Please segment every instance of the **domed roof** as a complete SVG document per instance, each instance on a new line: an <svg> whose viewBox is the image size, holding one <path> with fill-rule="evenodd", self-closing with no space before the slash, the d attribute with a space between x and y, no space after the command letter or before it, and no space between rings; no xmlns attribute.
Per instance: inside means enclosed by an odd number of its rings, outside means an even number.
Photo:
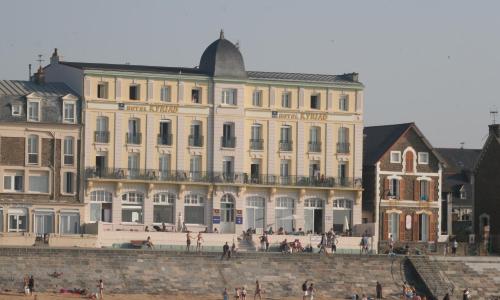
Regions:
<svg viewBox="0 0 500 300"><path fill-rule="evenodd" d="M247 78L247 76L242 55L238 48L232 43L224 38L223 30L221 31L220 38L209 45L205 50L200 60L199 68L202 72L215 77L238 78Z"/></svg>

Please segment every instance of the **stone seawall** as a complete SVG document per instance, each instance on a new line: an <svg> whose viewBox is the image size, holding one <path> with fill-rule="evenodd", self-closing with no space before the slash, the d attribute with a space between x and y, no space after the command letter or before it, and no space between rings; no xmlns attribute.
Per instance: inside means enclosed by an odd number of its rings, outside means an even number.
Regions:
<svg viewBox="0 0 500 300"><path fill-rule="evenodd" d="M384 287L384 294L388 296L398 294L402 280L401 263L402 258L391 258L383 256L337 255L327 257L307 254L291 255L260 253L242 253L231 259L222 261L217 254L204 253L200 254L134 250L79 249L29 248L0 248L0 289L21 290L22 279L25 274L34 274L37 291L56 291L62 288L95 288L98 279L103 278L107 293L130 293L173 294L180 292L199 294L220 294L223 288L234 289L234 287L246 285L249 292L253 292L256 279L260 280L266 292L267 297L276 299L287 296L300 296L301 283L307 279L313 281L320 295L343 298L355 292L359 294L365 293L374 295L376 281L380 281ZM57 278L49 274L64 273Z"/></svg>

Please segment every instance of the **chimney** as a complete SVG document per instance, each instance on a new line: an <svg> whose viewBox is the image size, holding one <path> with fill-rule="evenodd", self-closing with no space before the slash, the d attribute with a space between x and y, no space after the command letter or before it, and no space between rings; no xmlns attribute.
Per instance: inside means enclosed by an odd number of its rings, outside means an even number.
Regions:
<svg viewBox="0 0 500 300"><path fill-rule="evenodd" d="M34 75L34 82L40 85L44 84L45 82L45 75L42 67L40 66L38 70Z"/></svg>
<svg viewBox="0 0 500 300"><path fill-rule="evenodd" d="M494 136L498 138L500 138L500 124L492 124L490 125L489 126L489 134Z"/></svg>
<svg viewBox="0 0 500 300"><path fill-rule="evenodd" d="M359 76L359 74L355 72L351 73L345 74L343 75L349 80L354 82L358 82Z"/></svg>
<svg viewBox="0 0 500 300"><path fill-rule="evenodd" d="M58 64L60 60L59 57L57 48L55 48L53 53L50 59L50 64Z"/></svg>

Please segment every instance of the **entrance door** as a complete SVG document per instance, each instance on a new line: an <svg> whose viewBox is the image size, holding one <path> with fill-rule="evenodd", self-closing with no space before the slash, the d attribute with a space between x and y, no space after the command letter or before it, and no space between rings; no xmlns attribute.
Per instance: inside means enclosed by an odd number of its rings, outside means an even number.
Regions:
<svg viewBox="0 0 500 300"><path fill-rule="evenodd" d="M323 233L323 218L324 200L316 198L306 199L304 205L304 230L307 232L311 232L317 234Z"/></svg>
<svg viewBox="0 0 500 300"><path fill-rule="evenodd" d="M252 183L257 183L259 182L260 166L259 164L253 163L251 165L251 179Z"/></svg>
<svg viewBox="0 0 500 300"><path fill-rule="evenodd" d="M221 233L235 233L235 204L234 197L229 194L225 194L221 200L221 207L220 211L221 215L221 224L220 222L221 229Z"/></svg>
<svg viewBox="0 0 500 300"><path fill-rule="evenodd" d="M105 156L101 155L97 155L99 156L96 156L96 164L95 162L97 176L99 177L103 176L105 171L106 165L105 160Z"/></svg>
<svg viewBox="0 0 500 300"><path fill-rule="evenodd" d="M318 234L322 233L323 231L323 209L314 209L314 232Z"/></svg>

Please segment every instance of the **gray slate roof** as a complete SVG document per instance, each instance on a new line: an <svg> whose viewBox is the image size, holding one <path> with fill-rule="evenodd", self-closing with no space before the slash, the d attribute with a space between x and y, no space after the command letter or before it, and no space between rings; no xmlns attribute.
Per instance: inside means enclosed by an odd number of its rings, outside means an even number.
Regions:
<svg viewBox="0 0 500 300"><path fill-rule="evenodd" d="M246 79L247 76L242 55L238 48L232 43L224 38L221 32L221 37L208 46L202 55L199 65L199 69L203 71L204 73L214 77L220 77Z"/></svg>
<svg viewBox="0 0 500 300"><path fill-rule="evenodd" d="M465 186L468 200L469 198L472 191L471 184L471 175L481 152L481 149L444 148L436 148L446 162L443 172L443 192L451 192L458 198L461 186Z"/></svg>
<svg viewBox="0 0 500 300"><path fill-rule="evenodd" d="M0 80L0 122L27 122L27 100L26 96L32 93L36 93L41 98L40 105L40 123L62 123L63 117L63 102L60 98L70 94L76 96L76 93L63 83L46 83L40 85L30 81L8 80ZM21 116L12 116L12 105L22 105ZM80 112L81 110L79 101L77 101L76 110L76 122L80 124Z"/></svg>
<svg viewBox="0 0 500 300"><path fill-rule="evenodd" d="M130 72L139 72L165 74L170 74L175 75L182 74L196 76L212 76L197 68L173 67L152 66L121 64L94 63L78 62L70 62L62 61L58 63L80 69L89 70L117 71ZM318 74L296 73L274 72L254 71L246 71L247 75L249 79L258 80L267 80L286 81L301 82L324 83L329 84L333 83L346 85L350 85L354 87L363 87L362 83L355 81L349 79L347 75L336 75Z"/></svg>
<svg viewBox="0 0 500 300"><path fill-rule="evenodd" d="M374 165L387 150L396 142L398 138L412 126L415 124L413 123L403 123L405 124L400 124L376 126L364 127L363 164L365 165Z"/></svg>

